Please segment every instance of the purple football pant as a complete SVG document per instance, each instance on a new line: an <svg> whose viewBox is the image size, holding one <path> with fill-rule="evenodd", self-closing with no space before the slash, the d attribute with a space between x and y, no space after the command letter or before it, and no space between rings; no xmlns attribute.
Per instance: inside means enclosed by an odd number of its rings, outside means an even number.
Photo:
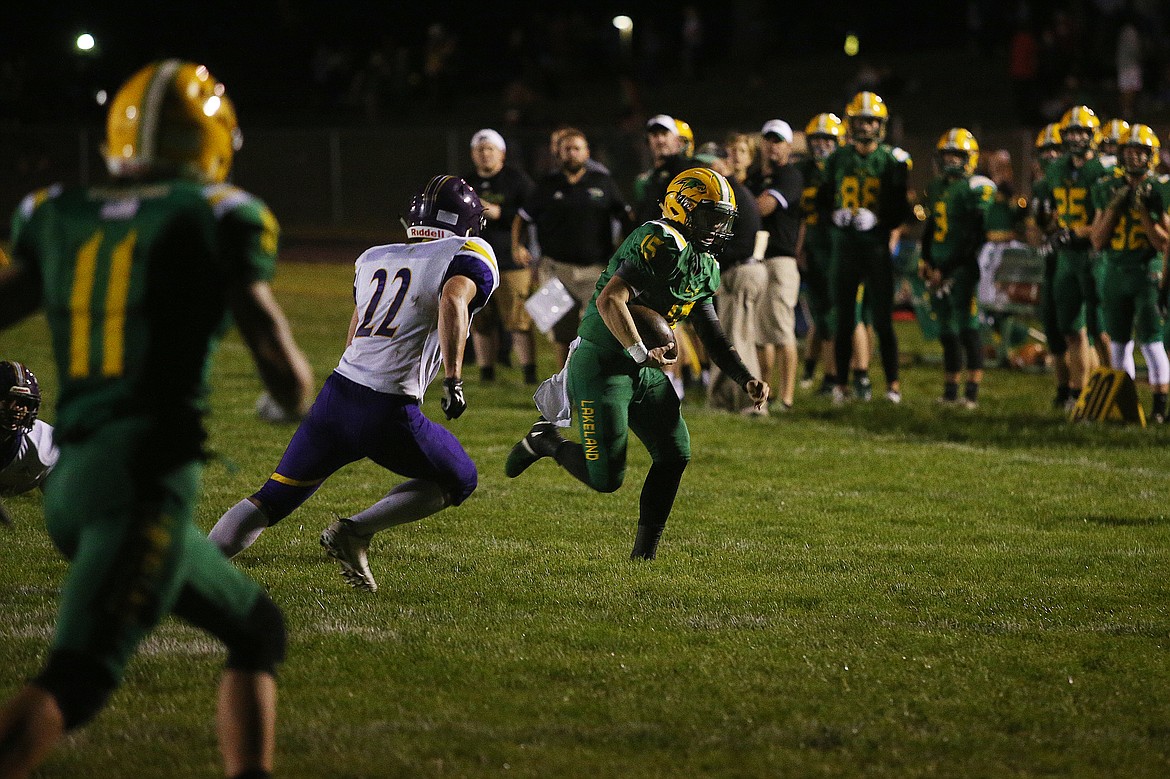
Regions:
<svg viewBox="0 0 1170 779"><path fill-rule="evenodd" d="M381 393L354 382L334 372L326 380L312 407L290 441L274 474L252 498L260 503L271 525L289 515L312 495L328 477L345 465L366 458L399 475L436 482L448 494L452 505L460 505L477 487L477 468L455 436L445 428L429 419L421 412L417 399Z"/></svg>

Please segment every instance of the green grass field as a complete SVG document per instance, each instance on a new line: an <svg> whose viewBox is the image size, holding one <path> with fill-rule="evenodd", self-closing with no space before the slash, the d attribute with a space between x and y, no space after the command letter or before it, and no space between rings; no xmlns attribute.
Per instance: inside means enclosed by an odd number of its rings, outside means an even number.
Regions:
<svg viewBox="0 0 1170 779"><path fill-rule="evenodd" d="M1070 425L1049 409L1050 376L992 370L976 412L939 409L940 367L908 367L902 407L879 402L836 409L804 392L792 413L755 420L713 413L692 402L685 411L696 451L655 563L629 563L640 486L649 458L635 441L626 485L614 495L593 494L545 460L514 481L502 476L504 456L535 417L528 389L511 370L486 387L468 370L469 412L451 425L480 467L480 489L463 506L377 536L371 552L379 593L351 591L319 549L316 536L334 511L346 515L376 500L399 479L365 462L341 471L301 510L267 533L237 560L285 609L292 643L281 677L278 773L287 777L1162 777L1170 775L1170 480L1165 456L1170 430ZM203 635L168 620L143 647L106 711L57 750L40 777L212 777L219 773L213 730L213 684L223 656ZM65 568L43 531L39 497L7 500L18 526L0 534L0 694L7 696L38 668L51 633L57 589ZM222 511L262 484L294 429L260 424L251 411L261 388L239 339L230 337L217 359L211 445L220 456L207 469L198 523L207 530ZM320 382L337 362L350 313L350 265L284 265L275 286ZM56 396L43 319L0 335L0 354L27 361ZM903 326L906 352L936 352ZM433 389L425 410L441 419Z"/></svg>

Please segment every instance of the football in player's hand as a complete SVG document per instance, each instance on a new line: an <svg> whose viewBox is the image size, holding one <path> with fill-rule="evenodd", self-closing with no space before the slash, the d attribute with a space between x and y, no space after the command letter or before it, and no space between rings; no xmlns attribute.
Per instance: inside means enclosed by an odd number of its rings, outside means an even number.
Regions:
<svg viewBox="0 0 1170 779"><path fill-rule="evenodd" d="M665 355L671 359L675 359L678 355L677 340L673 330L662 315L649 307L638 304L630 304L628 307L634 321L639 337L648 351L672 343L676 345Z"/></svg>

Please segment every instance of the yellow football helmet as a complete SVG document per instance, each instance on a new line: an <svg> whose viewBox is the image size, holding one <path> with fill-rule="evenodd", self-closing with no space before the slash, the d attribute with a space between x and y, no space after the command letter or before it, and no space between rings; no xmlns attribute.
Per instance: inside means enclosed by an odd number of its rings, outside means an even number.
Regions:
<svg viewBox="0 0 1170 779"><path fill-rule="evenodd" d="M1117 155L1122 140L1130 131L1130 123L1121 119L1113 119L1103 125L1100 136L1099 149L1104 154Z"/></svg>
<svg viewBox="0 0 1170 779"><path fill-rule="evenodd" d="M941 136L936 146L938 163L941 171L947 176L968 176L973 173L978 163L979 149L978 143L972 133L964 128L952 128ZM965 159L959 166L946 165L943 160L944 153L959 154Z"/></svg>
<svg viewBox="0 0 1170 779"><path fill-rule="evenodd" d="M681 153L686 157L692 157L695 149L695 138L691 127L687 122L679 119L675 119L675 124L681 147Z"/></svg>
<svg viewBox="0 0 1170 779"><path fill-rule="evenodd" d="M663 217L683 227L688 239L706 251L718 251L732 234L734 221L737 215L737 203L731 186L724 176L708 168L696 167L680 172L669 184L661 206Z"/></svg>
<svg viewBox="0 0 1170 779"><path fill-rule="evenodd" d="M1061 136L1064 142L1065 149L1078 156L1082 156L1099 143L1101 134L1101 121L1092 109L1084 105L1077 105L1065 112L1061 120Z"/></svg>
<svg viewBox="0 0 1170 779"><path fill-rule="evenodd" d="M806 126L805 131L806 139L813 157L817 160L822 160L828 157L836 147L845 143L845 129L844 124L838 116L832 113L821 113L812 118Z"/></svg>
<svg viewBox="0 0 1170 779"><path fill-rule="evenodd" d="M1120 143L1121 161L1127 173L1134 175L1139 175L1158 166L1160 153L1160 142L1156 134L1150 126L1142 124L1134 124L1129 128L1129 132L1124 136ZM1136 148L1144 153L1131 165L1127 159L1126 148Z"/></svg>
<svg viewBox="0 0 1170 779"><path fill-rule="evenodd" d="M145 175L174 175L211 183L223 181L229 173L234 153L243 144L235 111L223 85L211 75L206 67L195 63L171 59L155 62L141 69L123 84L113 99L107 119L107 137L103 151L110 174L119 177L137 177Z"/></svg>
<svg viewBox="0 0 1170 779"><path fill-rule="evenodd" d="M888 108L880 96L872 92L864 91L856 94L848 104L846 108L846 122L849 135L852 140L869 141L880 141L884 138L889 116ZM855 120L875 118L879 120L876 132L860 132Z"/></svg>

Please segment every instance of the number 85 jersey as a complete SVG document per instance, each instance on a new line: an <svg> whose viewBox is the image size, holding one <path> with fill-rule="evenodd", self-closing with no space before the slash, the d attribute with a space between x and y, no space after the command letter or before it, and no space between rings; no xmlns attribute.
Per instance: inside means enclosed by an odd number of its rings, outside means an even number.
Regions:
<svg viewBox="0 0 1170 779"><path fill-rule="evenodd" d="M438 329L439 299L444 283L453 276L465 276L476 284L476 293L469 307L469 321L486 303L499 284L498 266L492 247L479 237L449 237L416 243L378 246L366 250L356 261L354 290L356 330L335 371L353 381L380 392L422 399L426 387L436 376L442 362Z"/></svg>

